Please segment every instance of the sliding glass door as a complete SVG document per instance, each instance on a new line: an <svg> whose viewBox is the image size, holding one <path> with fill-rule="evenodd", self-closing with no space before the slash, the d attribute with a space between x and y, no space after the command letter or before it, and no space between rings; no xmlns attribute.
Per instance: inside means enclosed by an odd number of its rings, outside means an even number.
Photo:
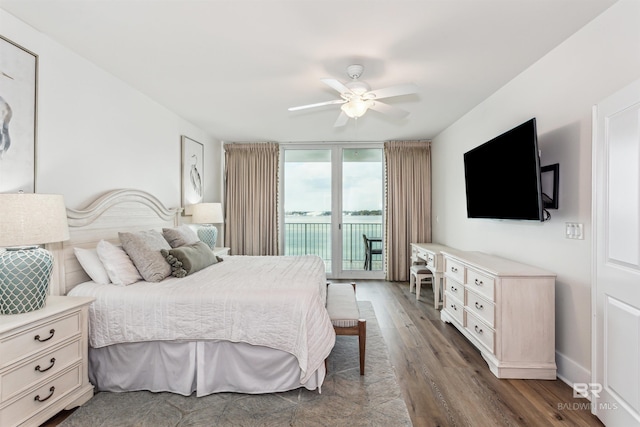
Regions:
<svg viewBox="0 0 640 427"><path fill-rule="evenodd" d="M281 187L282 202L281 229L283 251L285 255L316 254L325 261L328 278L383 278L384 265L383 242L383 150L381 144L360 144L311 145L307 144L283 144Z"/></svg>

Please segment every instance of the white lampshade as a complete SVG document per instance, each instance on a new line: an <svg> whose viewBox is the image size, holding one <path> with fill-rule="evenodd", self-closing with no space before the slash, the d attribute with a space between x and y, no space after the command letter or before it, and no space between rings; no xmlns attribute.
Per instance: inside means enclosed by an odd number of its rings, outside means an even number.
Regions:
<svg viewBox="0 0 640 427"><path fill-rule="evenodd" d="M0 194L0 247L36 245L67 240L69 239L69 233L65 203L62 195L22 193L14 193L10 194Z"/></svg>
<svg viewBox="0 0 640 427"><path fill-rule="evenodd" d="M221 203L201 203L199 204L193 205L192 216L192 223L197 224L213 224L224 223L224 218Z"/></svg>

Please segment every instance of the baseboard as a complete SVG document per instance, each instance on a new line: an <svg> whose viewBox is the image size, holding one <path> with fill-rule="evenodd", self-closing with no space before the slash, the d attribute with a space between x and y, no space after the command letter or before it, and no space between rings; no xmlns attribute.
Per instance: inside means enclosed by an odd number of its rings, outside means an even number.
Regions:
<svg viewBox="0 0 640 427"><path fill-rule="evenodd" d="M591 383L591 373L590 369L585 368L570 358L556 351L557 378L571 386L576 383Z"/></svg>

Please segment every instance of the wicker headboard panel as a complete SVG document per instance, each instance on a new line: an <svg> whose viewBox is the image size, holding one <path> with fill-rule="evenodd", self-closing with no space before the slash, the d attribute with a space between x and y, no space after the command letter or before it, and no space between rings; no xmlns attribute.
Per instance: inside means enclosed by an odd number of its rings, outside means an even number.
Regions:
<svg viewBox="0 0 640 427"><path fill-rule="evenodd" d="M158 199L146 192L132 189L121 189L111 191L101 196L82 210L67 209L67 213L70 235L70 239L66 242L50 244L46 246L54 255L55 261L49 292L53 295L64 295L76 285L90 279L78 262L73 251L73 247L94 248L101 239L119 243L118 232L155 229L159 230L164 227L172 227L178 225L181 208L167 208Z"/></svg>

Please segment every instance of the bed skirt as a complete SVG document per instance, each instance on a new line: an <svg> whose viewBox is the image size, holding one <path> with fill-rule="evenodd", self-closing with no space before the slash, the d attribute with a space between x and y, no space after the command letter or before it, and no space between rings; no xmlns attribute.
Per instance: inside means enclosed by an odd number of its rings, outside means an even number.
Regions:
<svg viewBox="0 0 640 427"><path fill-rule="evenodd" d="M188 396L195 392L198 397L219 392L233 392L255 394L282 392L302 387L319 391L326 374L324 363L304 384L300 382L301 374L297 358L283 351L244 343L233 343L226 341L153 341L138 343L126 343L97 348L89 348L89 379L98 391L120 392L146 390L154 392L171 392Z"/></svg>

